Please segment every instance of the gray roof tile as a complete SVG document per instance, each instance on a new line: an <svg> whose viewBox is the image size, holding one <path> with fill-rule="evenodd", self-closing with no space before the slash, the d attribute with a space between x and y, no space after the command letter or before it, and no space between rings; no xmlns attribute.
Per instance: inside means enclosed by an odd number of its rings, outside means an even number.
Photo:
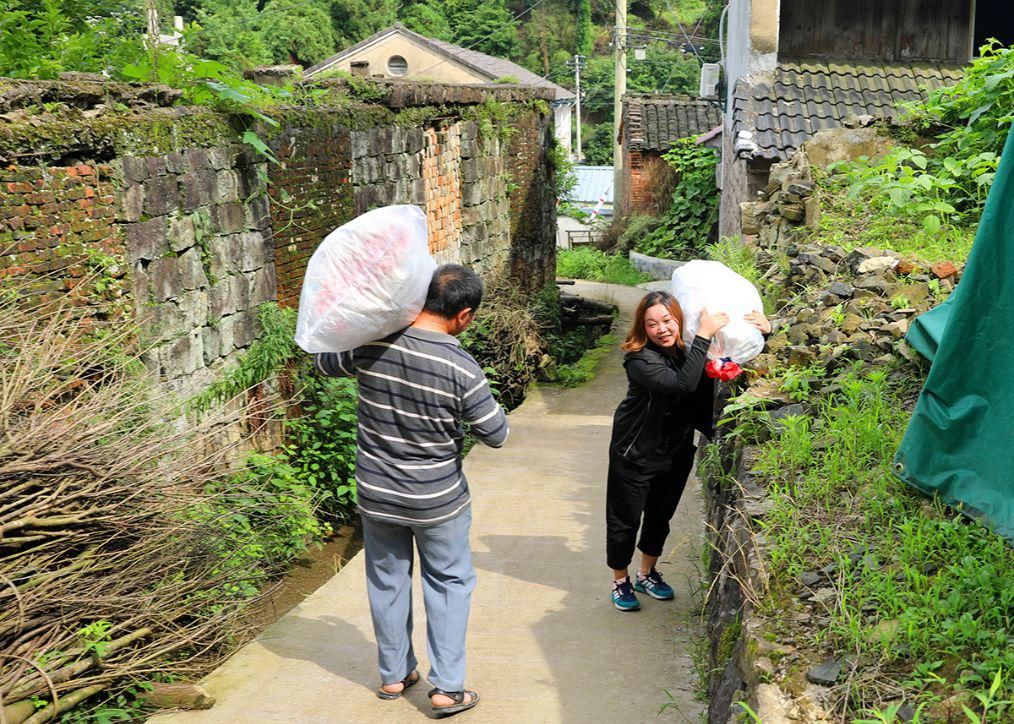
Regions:
<svg viewBox="0 0 1014 724"><path fill-rule="evenodd" d="M896 121L899 115L898 107L900 103L925 99L927 91L952 84L961 78L961 67L928 63L853 63L845 61L820 62L811 60L797 62L788 60L779 63L775 70L737 83L730 110L733 134L743 130L752 130L761 158L784 159L817 131L841 126L847 114L870 115Z"/></svg>
<svg viewBox="0 0 1014 724"><path fill-rule="evenodd" d="M665 151L676 141L682 138L700 135L711 130L722 123L721 113L715 104L685 96L656 94L626 94L623 99L623 115L624 137L629 147L633 149Z"/></svg>

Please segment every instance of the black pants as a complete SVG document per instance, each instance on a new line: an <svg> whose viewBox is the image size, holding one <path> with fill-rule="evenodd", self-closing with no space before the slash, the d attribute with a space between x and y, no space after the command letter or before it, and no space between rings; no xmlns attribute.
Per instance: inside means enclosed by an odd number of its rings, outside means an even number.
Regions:
<svg viewBox="0 0 1014 724"><path fill-rule="evenodd" d="M651 470L625 460L611 450L609 462L606 509L607 537L607 564L613 570L625 570L632 560L639 524L641 531L637 547L648 556L660 556L670 529L669 523L678 505L691 470L696 449L691 433L682 446L674 453L672 465L668 470Z"/></svg>

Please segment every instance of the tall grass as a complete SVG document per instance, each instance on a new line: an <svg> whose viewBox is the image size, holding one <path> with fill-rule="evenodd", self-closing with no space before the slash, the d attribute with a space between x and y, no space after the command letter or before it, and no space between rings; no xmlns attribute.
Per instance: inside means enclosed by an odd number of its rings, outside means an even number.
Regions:
<svg viewBox="0 0 1014 724"><path fill-rule="evenodd" d="M557 255L557 275L564 278L583 279L625 285L635 285L651 280L650 276L634 268L625 256L608 254L593 248L586 247L559 251Z"/></svg>
<svg viewBox="0 0 1014 724"><path fill-rule="evenodd" d="M818 404L816 416L781 419L755 468L765 481L774 506L762 523L768 543L773 585L762 612L784 633L798 607L798 577L805 571L824 570L827 576L818 586L832 588L835 594L815 629L796 631L797 638L813 637L810 643L859 656L865 670L876 672L876 678L852 689L847 707L855 712L873 706L885 687L900 687L933 710L942 700L962 691L985 695L999 673L1014 668L1014 552L1001 537L909 489L891 472L891 461L908 421L901 390L891 383L887 371L875 370L862 374L852 369L835 381L841 390ZM1001 676L991 712L997 722L1014 713L1005 701L1014 697L1014 680Z"/></svg>

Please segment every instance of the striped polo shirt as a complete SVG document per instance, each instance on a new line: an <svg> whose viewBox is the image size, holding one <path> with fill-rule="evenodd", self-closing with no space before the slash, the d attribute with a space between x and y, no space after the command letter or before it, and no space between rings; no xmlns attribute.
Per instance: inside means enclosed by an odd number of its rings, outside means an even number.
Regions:
<svg viewBox="0 0 1014 724"><path fill-rule="evenodd" d="M314 355L319 372L333 376L356 376L359 388L356 478L359 511L370 518L406 525L431 525L447 521L464 511L470 503L469 487L462 471L463 422L470 423L472 434L489 446L502 447L509 433L505 412L494 399L482 369L452 335L411 327L346 353L326 353Z"/></svg>

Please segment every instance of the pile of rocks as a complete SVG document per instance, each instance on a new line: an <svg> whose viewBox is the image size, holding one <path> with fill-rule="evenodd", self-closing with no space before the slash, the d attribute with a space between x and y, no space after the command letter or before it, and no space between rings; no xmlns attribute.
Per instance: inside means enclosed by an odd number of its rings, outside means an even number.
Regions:
<svg viewBox="0 0 1014 724"><path fill-rule="evenodd" d="M814 228L819 220L819 209L817 199L813 197L814 185L810 171L810 165L804 152L799 151L784 163L774 164L771 168L767 186L758 193L758 201L746 202L740 204L742 228L743 235L757 235L764 226L776 232L782 227L803 224Z"/></svg>
<svg viewBox="0 0 1014 724"><path fill-rule="evenodd" d="M928 264L905 258L893 251L861 247L848 252L837 246L824 247L810 244L791 244L783 249L761 249L758 257L769 279L780 278L798 292L773 321L775 332L769 340L765 353L755 361L754 368L763 373L778 366L821 364L829 371L844 360L886 363L897 353L914 360L913 351L899 343L905 336L913 319L942 301L953 290L962 270L951 262Z"/></svg>

